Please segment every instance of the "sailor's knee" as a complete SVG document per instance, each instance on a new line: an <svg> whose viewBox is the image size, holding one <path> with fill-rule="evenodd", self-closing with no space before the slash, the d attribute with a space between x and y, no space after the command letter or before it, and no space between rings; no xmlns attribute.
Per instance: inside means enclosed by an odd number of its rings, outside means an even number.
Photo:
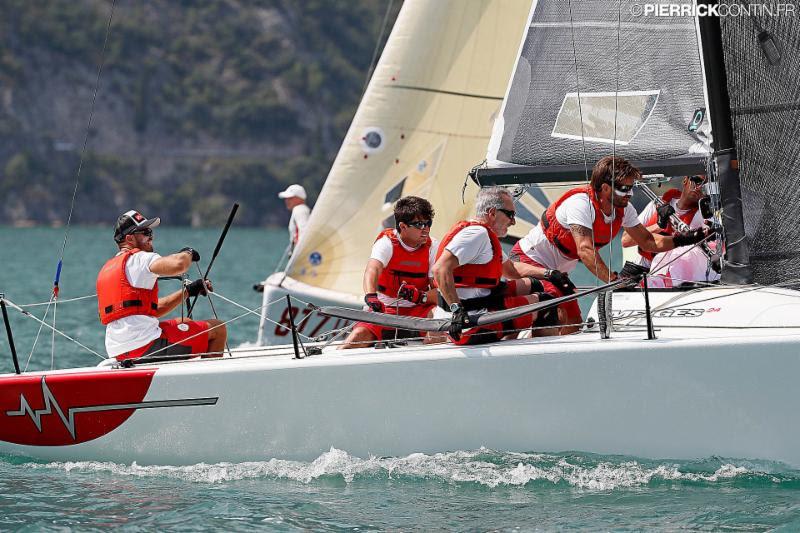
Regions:
<svg viewBox="0 0 800 533"><path fill-rule="evenodd" d="M217 319L208 319L206 321L209 327L208 333L210 338L219 338L227 335L227 329L225 324L221 321Z"/></svg>

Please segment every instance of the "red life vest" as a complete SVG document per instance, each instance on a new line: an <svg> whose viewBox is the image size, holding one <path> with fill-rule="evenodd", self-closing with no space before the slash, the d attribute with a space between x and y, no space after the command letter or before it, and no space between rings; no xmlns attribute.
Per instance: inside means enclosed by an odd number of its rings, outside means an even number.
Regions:
<svg viewBox="0 0 800 533"><path fill-rule="evenodd" d="M662 197L662 201L667 204L681 196L681 190L673 188L666 191ZM696 206L678 217L688 226L690 225L699 207ZM656 223L658 219L658 212L654 211L643 226L648 227ZM675 233L675 230L670 222L667 227L657 232L662 235L671 235ZM639 249L638 254L647 260L652 261L656 253L645 251Z"/></svg>
<svg viewBox="0 0 800 533"><path fill-rule="evenodd" d="M600 248L608 244L619 232L621 228L625 209L619 207L615 208L614 218L611 224L606 223L594 190L589 186L584 186L570 189L554 203L547 208L541 220L541 225L545 236L549 242L553 244L567 257L571 259L579 259L576 243L570 229L561 225L556 218L556 210L565 200L576 194L587 194L594 208L595 216L592 229L595 248Z"/></svg>
<svg viewBox="0 0 800 533"><path fill-rule="evenodd" d="M409 251L404 248L394 230L390 228L383 231L377 237L376 241L385 236L389 238L392 244L393 250L391 259L378 277L378 291L392 298L397 298L399 289L403 284L413 286L422 291L429 291L429 255L432 242L430 238L421 246L415 250Z"/></svg>
<svg viewBox="0 0 800 533"><path fill-rule="evenodd" d="M457 233L468 226L481 226L486 228L492 247L492 257L489 262L481 264L467 264L458 266L453 272L456 287L493 288L500 284L502 273L502 250L500 242L493 229L486 224L475 221L461 221L454 225L444 237L439 246L436 257L438 259Z"/></svg>
<svg viewBox="0 0 800 533"><path fill-rule="evenodd" d="M129 258L134 254L141 251L138 249L128 249L108 260L98 274L96 285L100 320L103 325L124 317L135 315L157 316L158 300L158 285L156 281L152 289L134 288L129 282L125 273L125 266Z"/></svg>

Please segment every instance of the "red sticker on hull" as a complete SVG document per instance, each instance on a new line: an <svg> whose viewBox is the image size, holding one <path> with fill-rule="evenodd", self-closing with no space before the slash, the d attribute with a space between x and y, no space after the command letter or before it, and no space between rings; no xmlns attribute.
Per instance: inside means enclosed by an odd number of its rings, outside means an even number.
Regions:
<svg viewBox="0 0 800 533"><path fill-rule="evenodd" d="M40 446L70 445L89 441L109 433L127 420L135 410L156 402L142 402L150 386L155 370L136 370L58 374L28 376L24 375L0 378L0 440L17 444Z"/></svg>

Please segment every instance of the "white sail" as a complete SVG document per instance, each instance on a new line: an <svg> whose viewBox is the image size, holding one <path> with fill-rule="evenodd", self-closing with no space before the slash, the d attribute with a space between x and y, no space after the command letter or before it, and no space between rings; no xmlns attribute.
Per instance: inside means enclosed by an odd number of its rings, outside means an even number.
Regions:
<svg viewBox="0 0 800 533"><path fill-rule="evenodd" d="M417 195L430 199L436 212L432 234L440 238L454 222L469 216L477 188L470 181L462 203L461 193L467 172L484 158L487 143L505 91L531 4L530 0L485 0L464 2L460 0L406 0L374 74L316 204L308 226L285 272L292 279L311 285L360 296L363 269L375 236L392 214L392 203L402 196ZM523 236L531 226L521 219L512 233Z"/></svg>

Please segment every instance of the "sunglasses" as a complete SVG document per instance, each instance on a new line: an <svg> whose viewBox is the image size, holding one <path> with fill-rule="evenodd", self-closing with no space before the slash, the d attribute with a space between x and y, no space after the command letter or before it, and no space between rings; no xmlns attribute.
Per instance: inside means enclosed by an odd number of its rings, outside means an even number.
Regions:
<svg viewBox="0 0 800 533"><path fill-rule="evenodd" d="M497 208L497 211L501 212L507 216L511 221L515 220L516 213L514 210L510 210L502 208Z"/></svg>
<svg viewBox="0 0 800 533"><path fill-rule="evenodd" d="M133 234L139 234L143 235L147 237L151 237L153 234L153 230L150 228L145 228L145 229L132 232L130 233Z"/></svg>
<svg viewBox="0 0 800 533"><path fill-rule="evenodd" d="M630 196L634 193L632 192L634 185L626 185L614 184L613 186L614 194L621 196Z"/></svg>
<svg viewBox="0 0 800 533"><path fill-rule="evenodd" d="M408 227L413 227L420 230L432 227L432 220L427 220L423 221L418 221L407 223Z"/></svg>
<svg viewBox="0 0 800 533"><path fill-rule="evenodd" d="M698 186L704 184L706 180L705 176L695 175L696 176L691 176L688 178L693 184Z"/></svg>

